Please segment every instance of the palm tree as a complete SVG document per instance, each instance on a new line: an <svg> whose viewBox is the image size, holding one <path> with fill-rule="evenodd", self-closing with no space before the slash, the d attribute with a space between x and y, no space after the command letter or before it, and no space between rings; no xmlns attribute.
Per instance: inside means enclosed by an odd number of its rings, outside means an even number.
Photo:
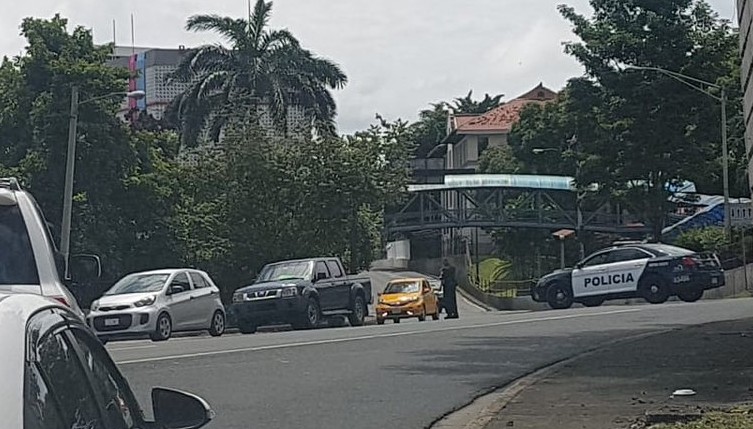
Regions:
<svg viewBox="0 0 753 429"><path fill-rule="evenodd" d="M174 80L192 83L188 89L174 100L168 112L182 131L182 142L187 145L195 145L201 132L208 129L210 139L217 141L224 126L233 120L245 120L259 117L262 109L270 114L277 129L287 134L287 119L289 108L294 107L302 109L319 133L335 133L336 104L330 91L342 88L347 82L347 77L336 63L316 56L300 46L299 42L288 30L270 30L268 26L273 2L258 0L248 19L236 19L214 15L195 15L187 20L186 29L190 31L211 31L219 34L231 46L207 45L191 51L185 56L172 76Z"/></svg>
<svg viewBox="0 0 753 429"><path fill-rule="evenodd" d="M464 97L458 97L453 100L452 104L447 104L455 113L478 114L482 114L502 104L501 100L504 95L502 94L491 96L487 93L483 99L479 101L472 99L473 92L472 90Z"/></svg>

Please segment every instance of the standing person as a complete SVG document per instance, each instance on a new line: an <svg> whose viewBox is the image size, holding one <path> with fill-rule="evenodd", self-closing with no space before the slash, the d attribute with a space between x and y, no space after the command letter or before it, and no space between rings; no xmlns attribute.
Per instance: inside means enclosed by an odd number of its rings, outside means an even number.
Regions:
<svg viewBox="0 0 753 429"><path fill-rule="evenodd" d="M443 266L440 273L440 279L442 283L444 292L443 301L443 306L445 307L447 314L446 319L454 319L459 317L458 312L456 294L456 289L457 283L455 269L446 258L443 262Z"/></svg>

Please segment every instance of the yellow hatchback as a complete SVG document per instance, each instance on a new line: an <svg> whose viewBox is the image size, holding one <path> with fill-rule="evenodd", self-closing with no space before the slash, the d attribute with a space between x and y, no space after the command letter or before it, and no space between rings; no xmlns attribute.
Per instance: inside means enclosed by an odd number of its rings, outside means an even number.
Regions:
<svg viewBox="0 0 753 429"><path fill-rule="evenodd" d="M390 319L397 323L404 318L416 318L420 321L424 321L428 315L434 320L438 320L440 315L438 299L427 279L423 278L404 278L390 281L385 288L383 293L379 294L379 300L376 308L377 324L384 324L385 320Z"/></svg>

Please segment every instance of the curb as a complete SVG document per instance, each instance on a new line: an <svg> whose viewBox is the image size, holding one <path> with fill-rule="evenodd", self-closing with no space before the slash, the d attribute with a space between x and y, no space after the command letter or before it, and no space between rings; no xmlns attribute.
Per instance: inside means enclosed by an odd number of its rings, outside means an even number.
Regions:
<svg viewBox="0 0 753 429"><path fill-rule="evenodd" d="M454 409L429 424L426 428L437 429L483 429L516 397L526 389L545 379L565 366L577 360L591 355L613 346L636 341L646 338L679 330L684 328L674 328L639 334L606 342L598 346L586 350L573 356L556 361L539 368L503 386L482 392L476 396L467 404Z"/></svg>
<svg viewBox="0 0 753 429"><path fill-rule="evenodd" d="M257 332L262 333L270 333L277 332L294 331L289 325L271 325L269 326L260 327ZM176 332L171 335L172 338L181 338L210 336L206 331L189 331L187 332ZM365 320L363 326L369 326L376 325L376 317L368 316ZM231 334L237 334L241 332L235 327L228 327L222 335ZM348 327L350 326L347 322L341 326L322 326L316 329L340 327Z"/></svg>

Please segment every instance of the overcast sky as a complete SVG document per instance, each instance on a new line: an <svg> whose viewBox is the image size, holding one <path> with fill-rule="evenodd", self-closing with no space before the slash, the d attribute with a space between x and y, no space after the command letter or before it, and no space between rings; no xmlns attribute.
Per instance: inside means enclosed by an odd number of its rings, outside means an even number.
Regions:
<svg viewBox="0 0 753 429"><path fill-rule="evenodd" d="M290 29L307 48L340 64L346 72L350 82L344 90L337 92L340 132L351 132L368 127L377 112L388 118L415 119L417 111L429 103L466 94L471 88L478 97L487 92L505 94L506 99L514 98L541 82L555 90L560 90L568 78L583 73L578 64L562 52L561 42L574 39L569 26L558 14L555 5L565 2L586 13L589 9L587 0L275 0L271 26ZM131 45L130 16L135 16L135 45L171 48L218 42L214 35L189 33L184 30L185 19L192 14L214 13L235 16L246 16L247 0L35 0L19 1L4 0L0 17L0 54L18 55L25 44L18 34L18 27L24 16L50 17L57 13L68 18L71 25L82 25L93 30L95 42L112 42L112 20L116 21L117 44ZM708 0L721 16L735 21L735 0Z"/></svg>

